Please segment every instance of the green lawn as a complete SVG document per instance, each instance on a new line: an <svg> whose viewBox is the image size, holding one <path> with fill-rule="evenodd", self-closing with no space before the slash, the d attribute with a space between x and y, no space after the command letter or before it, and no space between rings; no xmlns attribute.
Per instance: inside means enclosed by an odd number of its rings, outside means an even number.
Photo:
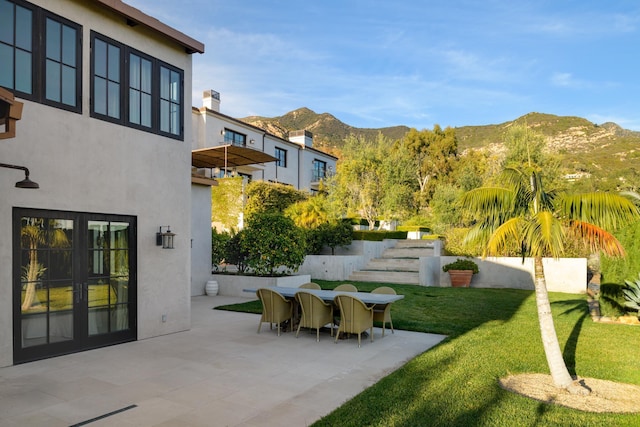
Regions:
<svg viewBox="0 0 640 427"><path fill-rule="evenodd" d="M508 374L529 372L548 373L539 333L533 291L461 288L429 288L407 285L390 285L406 297L392 305L394 328L416 331L446 334L450 337L436 347L420 355L317 422L313 426L587 426L640 426L640 415L600 414L588 413L543 403L505 391L498 386L498 379ZM559 338L570 373L577 375L640 385L640 358L637 352L640 341L640 327L594 323L589 318L585 296L551 293L550 297ZM253 302L224 308L235 310L261 312L260 302ZM358 290L369 291L381 284L357 282ZM340 283L317 281L324 289L331 289Z"/></svg>

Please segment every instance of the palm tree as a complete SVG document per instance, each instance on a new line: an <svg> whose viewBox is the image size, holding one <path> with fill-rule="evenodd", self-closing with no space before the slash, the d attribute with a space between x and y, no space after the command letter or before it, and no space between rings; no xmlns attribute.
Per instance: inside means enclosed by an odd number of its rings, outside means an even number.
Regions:
<svg viewBox="0 0 640 427"><path fill-rule="evenodd" d="M574 382L563 359L555 329L547 290L542 257L560 258L563 254L566 242L570 239L580 240L592 251L600 250L611 256L624 256L624 250L618 241L607 229L614 229L629 222L640 218L640 211L630 200L619 195L606 193L567 194L544 190L541 170L529 163L520 166L504 168L503 186L477 188L466 193L461 200L463 204L478 220L468 235L466 240L481 243L485 249L483 256L500 255L516 246L521 257L534 257L534 283L540 331L548 366L555 385L574 393L587 394L588 390Z"/></svg>

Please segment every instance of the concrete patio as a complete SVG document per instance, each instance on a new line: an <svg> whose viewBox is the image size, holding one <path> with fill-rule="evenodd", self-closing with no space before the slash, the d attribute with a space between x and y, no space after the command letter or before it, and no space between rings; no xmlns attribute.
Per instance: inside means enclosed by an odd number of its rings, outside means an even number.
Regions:
<svg viewBox="0 0 640 427"><path fill-rule="evenodd" d="M259 315L212 310L214 306L246 301L246 298L214 296L192 297L192 329L185 332L0 369L0 426L45 426L50 427L75 425L106 426L306 426L319 419L412 358L439 343L445 336L401 331L381 337L381 329L374 328L374 343L363 339L362 348L357 348L357 339L341 340L335 345L328 333L321 336L319 344L315 340L315 332L301 331L299 339L289 332L279 337L265 323L261 333L257 334Z"/></svg>

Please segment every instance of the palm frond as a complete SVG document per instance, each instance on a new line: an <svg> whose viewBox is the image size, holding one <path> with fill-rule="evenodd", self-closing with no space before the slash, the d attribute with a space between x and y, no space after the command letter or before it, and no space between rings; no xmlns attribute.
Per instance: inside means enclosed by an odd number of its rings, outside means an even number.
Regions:
<svg viewBox="0 0 640 427"><path fill-rule="evenodd" d="M486 223L480 223L470 229L463 240L463 245L479 246L483 248L482 257L487 256L486 246L488 241L493 233L493 228L486 225Z"/></svg>
<svg viewBox="0 0 640 427"><path fill-rule="evenodd" d="M515 198L514 200L515 193L507 188L497 187L484 187L471 190L464 194L461 199L461 204L463 208L472 214L481 215L487 223L499 225L513 212Z"/></svg>
<svg viewBox="0 0 640 427"><path fill-rule="evenodd" d="M558 201L557 206L560 210L561 215L570 220L576 220L581 222L590 223L603 228L610 229L617 229L633 221L640 220L640 212L638 207L630 200L620 195L602 192L595 192L593 193L577 194L575 195L565 194L560 197Z"/></svg>
<svg viewBox="0 0 640 427"><path fill-rule="evenodd" d="M565 235L562 223L550 211L541 211L535 215L526 223L523 233L523 239L528 245L529 256L551 256L558 259L564 252L564 239Z"/></svg>
<svg viewBox="0 0 640 427"><path fill-rule="evenodd" d="M522 247L522 232L524 224L524 219L521 217L516 217L508 220L499 226L493 233L488 240L486 247L486 251L488 255L500 255L508 251L514 247Z"/></svg>
<svg viewBox="0 0 640 427"><path fill-rule="evenodd" d="M569 222L569 228L571 232L588 246L592 252L602 251L609 256L620 257L625 256L625 252L623 247L614 235L592 223L577 221L578 220Z"/></svg>

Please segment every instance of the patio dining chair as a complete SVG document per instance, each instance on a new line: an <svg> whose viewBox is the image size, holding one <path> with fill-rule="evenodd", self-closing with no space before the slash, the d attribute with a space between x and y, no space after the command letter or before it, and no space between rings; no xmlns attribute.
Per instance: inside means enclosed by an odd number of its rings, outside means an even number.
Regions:
<svg viewBox="0 0 640 427"><path fill-rule="evenodd" d="M322 287L318 284L314 282L309 282L299 286L299 289L313 289L320 290L321 288Z"/></svg>
<svg viewBox="0 0 640 427"><path fill-rule="evenodd" d="M334 300L340 309L341 315L341 321L336 336L335 342L337 343L341 332L349 334L358 334L358 347L361 347L361 333L365 331L369 330L370 339L373 343L373 309L367 306L359 299L353 296L346 294L341 295L337 295Z"/></svg>
<svg viewBox="0 0 640 427"><path fill-rule="evenodd" d="M382 335L384 338L385 332L385 327L386 323L390 323L392 333L394 333L393 325L390 313L391 304L375 304L373 307L373 320L382 323ZM392 288L387 286L383 286L375 289L370 292L373 294L391 294L395 295L396 291Z"/></svg>
<svg viewBox="0 0 640 427"><path fill-rule="evenodd" d="M270 329L272 329L274 322L277 326L277 333L280 337L282 323L288 320L292 321L293 306L292 302L288 300L279 293L271 289L261 288L255 292L261 301L263 309L257 333L260 333L262 324L266 322L270 323Z"/></svg>
<svg viewBox="0 0 640 427"><path fill-rule="evenodd" d="M358 292L358 290L356 286L355 285L346 283L347 284L342 284L337 286L334 290L334 291L351 292Z"/></svg>
<svg viewBox="0 0 640 427"><path fill-rule="evenodd" d="M296 334L296 338L298 337L301 327L316 329L316 339L319 343L319 336L320 328L328 324L331 324L331 336L333 336L333 329L334 325L333 314L333 305L325 302L317 296L311 293L303 291L295 293L295 298L299 305L302 312Z"/></svg>
<svg viewBox="0 0 640 427"><path fill-rule="evenodd" d="M337 292L339 291L342 292L358 292L358 290L356 286L352 284L348 283L343 284L339 285L333 290ZM334 315L336 319L341 317L340 312L340 310L336 303L334 303ZM335 322L337 325L339 322L337 319Z"/></svg>

